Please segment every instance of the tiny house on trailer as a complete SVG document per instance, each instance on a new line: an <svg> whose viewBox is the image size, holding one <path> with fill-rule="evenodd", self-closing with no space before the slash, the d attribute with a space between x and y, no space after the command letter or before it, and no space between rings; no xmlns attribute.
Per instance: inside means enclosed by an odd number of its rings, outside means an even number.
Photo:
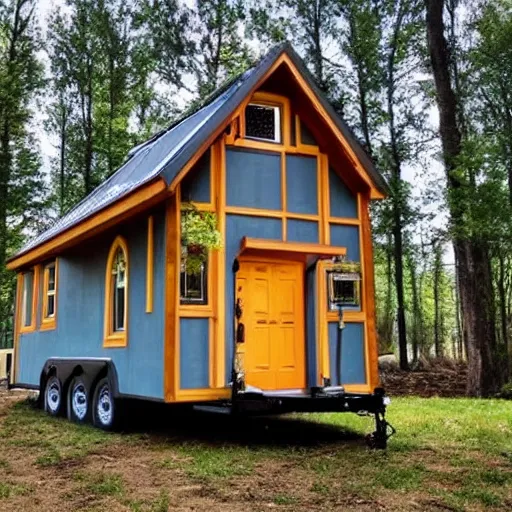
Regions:
<svg viewBox="0 0 512 512"><path fill-rule="evenodd" d="M47 231L35 238L7 263L18 272L13 384L38 389L45 409L54 415L66 412L71 420L112 428L121 399L129 397L249 413L275 413L295 411L363 411L376 415L377 429L373 440L385 446L389 428L384 418L386 398L379 385L375 325L373 262L369 202L386 196L387 185L368 157L314 83L300 58L287 43L274 48L254 67L226 83L194 111L134 149L122 167ZM190 205L200 215L213 214L222 244L191 271L185 266L191 247L184 247L182 219Z"/></svg>

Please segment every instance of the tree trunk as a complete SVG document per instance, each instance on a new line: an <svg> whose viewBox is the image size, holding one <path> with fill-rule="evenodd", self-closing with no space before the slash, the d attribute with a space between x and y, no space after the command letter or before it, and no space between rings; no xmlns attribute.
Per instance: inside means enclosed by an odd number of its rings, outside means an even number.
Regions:
<svg viewBox="0 0 512 512"><path fill-rule="evenodd" d="M399 35L401 30L404 11L401 3L400 3L393 31L393 36L389 50L387 66L387 98L388 124L390 136L390 142L392 182L392 204L394 249L395 283L397 298L397 314L400 369L405 370L409 369L407 349L407 336L405 316L405 302L403 268L403 199L401 173L402 159L399 151L397 133L395 122L395 58L398 47Z"/></svg>
<svg viewBox="0 0 512 512"><path fill-rule="evenodd" d="M435 357L443 357L442 337L441 314L441 302L440 297L441 275L442 269L441 267L442 263L441 259L442 255L437 241L434 248L435 255L434 256L433 288L434 296L434 337Z"/></svg>
<svg viewBox="0 0 512 512"><path fill-rule="evenodd" d="M454 247L458 263L459 280L463 326L467 346L468 368L467 393L472 396L487 396L497 391L500 386L500 379L496 372L495 357L495 344L494 306L489 254L485 244L467 235L466 231L465 218L468 208L463 199L455 194L463 187L468 186L458 178L455 172L461 151L461 131L457 121L458 109L458 101L451 85L449 49L445 38L443 14L444 0L426 0L426 13L428 45L434 78L440 119L440 132L447 179L448 193L452 196L450 202L450 213L455 232Z"/></svg>
<svg viewBox="0 0 512 512"><path fill-rule="evenodd" d="M417 276L417 271L416 264L412 255L409 255L408 260L410 274L412 295L413 317L412 321L413 323L412 351L413 355L413 362L416 363L419 358L420 337L423 330L423 317L419 298Z"/></svg>

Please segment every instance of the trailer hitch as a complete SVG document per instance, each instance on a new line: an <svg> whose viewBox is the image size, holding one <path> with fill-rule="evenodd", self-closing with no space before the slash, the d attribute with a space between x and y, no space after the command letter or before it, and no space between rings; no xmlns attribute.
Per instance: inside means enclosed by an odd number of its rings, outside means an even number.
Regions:
<svg viewBox="0 0 512 512"><path fill-rule="evenodd" d="M386 449L388 439L392 437L396 433L396 429L385 419L385 411L377 411L375 413L376 429L373 433L366 436L366 441L368 445L371 449Z"/></svg>

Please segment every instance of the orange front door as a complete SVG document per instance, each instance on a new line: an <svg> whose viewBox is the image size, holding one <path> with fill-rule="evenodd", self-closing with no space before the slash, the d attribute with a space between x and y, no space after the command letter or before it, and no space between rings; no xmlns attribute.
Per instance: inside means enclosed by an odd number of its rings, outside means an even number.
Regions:
<svg viewBox="0 0 512 512"><path fill-rule="evenodd" d="M248 261L242 261L237 277L237 298L241 299L243 313L240 321L245 325L245 343L240 346L247 384L266 390L305 388L305 351L303 269L302 264L293 262Z"/></svg>

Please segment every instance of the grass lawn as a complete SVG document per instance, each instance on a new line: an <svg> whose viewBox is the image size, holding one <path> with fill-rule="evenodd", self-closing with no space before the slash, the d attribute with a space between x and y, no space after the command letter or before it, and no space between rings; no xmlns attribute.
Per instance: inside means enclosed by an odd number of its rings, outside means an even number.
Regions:
<svg viewBox="0 0 512 512"><path fill-rule="evenodd" d="M373 430L371 419L348 414L325 414L240 420L207 415L174 415L161 408L143 415L137 410L138 422L130 423L128 433L107 434L92 428L73 425L64 420L50 418L24 401L0 402L0 510L42 511L67 510L108 511L227 510L365 510L512 510L512 402L492 400L396 398L389 409L388 418L398 431L386 452L369 451L365 446L364 435Z"/></svg>

